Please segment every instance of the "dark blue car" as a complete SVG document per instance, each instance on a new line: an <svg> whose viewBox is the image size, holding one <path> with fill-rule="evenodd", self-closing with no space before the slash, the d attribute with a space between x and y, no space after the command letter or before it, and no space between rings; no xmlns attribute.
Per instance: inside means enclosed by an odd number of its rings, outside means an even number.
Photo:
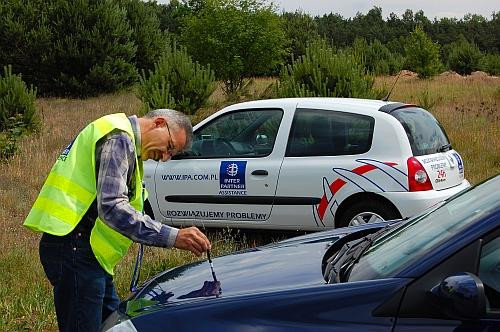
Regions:
<svg viewBox="0 0 500 332"><path fill-rule="evenodd" d="M215 277L211 273L209 263L204 261L178 267L160 274L148 281L122 305L104 324L103 331L364 331L500 331L500 174L493 178L461 193L444 203L408 220L371 224L316 233L214 259Z"/></svg>

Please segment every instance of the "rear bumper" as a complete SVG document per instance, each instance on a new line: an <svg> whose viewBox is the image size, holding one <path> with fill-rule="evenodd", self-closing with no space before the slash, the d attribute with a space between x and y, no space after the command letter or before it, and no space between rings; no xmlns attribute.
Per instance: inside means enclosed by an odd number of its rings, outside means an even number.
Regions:
<svg viewBox="0 0 500 332"><path fill-rule="evenodd" d="M452 196L461 191L470 187L470 183L466 180L463 180L461 184L451 188L440 190L433 190L418 192L391 192L381 193L381 195L387 198L397 206L402 217L404 218L412 216Z"/></svg>

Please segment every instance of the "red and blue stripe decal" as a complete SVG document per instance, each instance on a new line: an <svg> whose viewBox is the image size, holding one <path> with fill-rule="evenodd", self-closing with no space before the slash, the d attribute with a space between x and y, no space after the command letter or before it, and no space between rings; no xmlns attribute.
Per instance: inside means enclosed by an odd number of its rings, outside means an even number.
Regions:
<svg viewBox="0 0 500 332"><path fill-rule="evenodd" d="M359 159L355 161L363 164L351 170L339 168L333 168L333 170L338 176L330 185L326 177L323 178L323 187L324 195L322 196L319 204L313 206L313 215L318 226L319 226L318 220L325 227L324 219L329 206L331 210L336 210L339 204L335 196L343 188L349 183L353 184L354 186L358 187L358 191L366 191L368 190L351 178L360 175L365 182L382 192L387 191L386 185L374 182L364 175L376 170L383 172L390 183L390 188L397 188L398 191L408 191L406 181L402 181L408 177L405 173L395 167L398 164L394 162L383 162L375 160L365 159ZM352 173L352 177L348 175L350 173ZM332 211L332 216L335 213Z"/></svg>

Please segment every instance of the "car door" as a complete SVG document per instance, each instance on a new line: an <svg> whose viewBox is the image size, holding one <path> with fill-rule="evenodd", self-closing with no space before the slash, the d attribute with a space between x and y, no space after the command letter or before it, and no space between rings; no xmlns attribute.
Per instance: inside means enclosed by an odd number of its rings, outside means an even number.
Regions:
<svg viewBox="0 0 500 332"><path fill-rule="evenodd" d="M335 227L334 218L336 207L354 190L361 190L358 186L348 185L344 178L356 175L353 169L368 166L356 160L363 154L370 150L374 129L374 119L370 116L324 109L298 108L294 116L276 195L275 204L273 211L275 218L279 215L289 228L294 228L308 230L317 230ZM293 205L287 204L289 197L294 197L295 201ZM365 180L368 186L372 184Z"/></svg>
<svg viewBox="0 0 500 332"><path fill-rule="evenodd" d="M165 220L170 220L175 225L192 225L221 227L238 225L251 227L265 223L269 218L283 155L283 151L275 151L275 143L284 110L273 108L262 108L260 109L245 109L226 112L214 118L196 129L191 151L166 163L159 163L155 173L156 192L159 210Z"/></svg>
<svg viewBox="0 0 500 332"><path fill-rule="evenodd" d="M475 242L443 263L409 287L401 306L404 316L414 316L412 317L397 317L394 332L439 331L500 331L500 233L498 229L495 233ZM477 275L484 286L484 290L486 297L486 313L481 318L471 319L449 318L435 310L432 314L433 318L428 318L428 311L422 318L417 307L424 307L431 308L436 305L424 299L426 295L419 289L419 285L429 284L425 288L430 284L438 282L445 276L458 274L456 271L466 271ZM426 305L417 305L417 303L424 304Z"/></svg>

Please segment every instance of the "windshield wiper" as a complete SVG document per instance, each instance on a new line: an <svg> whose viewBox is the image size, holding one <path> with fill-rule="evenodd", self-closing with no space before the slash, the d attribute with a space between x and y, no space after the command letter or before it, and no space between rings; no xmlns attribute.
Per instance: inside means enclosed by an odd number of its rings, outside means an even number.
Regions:
<svg viewBox="0 0 500 332"><path fill-rule="evenodd" d="M438 147L438 152L445 152L451 150L452 147L451 144L444 144L446 145L442 145L439 149Z"/></svg>
<svg viewBox="0 0 500 332"><path fill-rule="evenodd" d="M347 280L352 268L358 261L362 255L371 245L374 241L389 229L391 225L388 225L374 233L368 235L360 239L358 239L345 243L337 253L337 254L328 259L324 274L325 280L329 283L340 283Z"/></svg>

